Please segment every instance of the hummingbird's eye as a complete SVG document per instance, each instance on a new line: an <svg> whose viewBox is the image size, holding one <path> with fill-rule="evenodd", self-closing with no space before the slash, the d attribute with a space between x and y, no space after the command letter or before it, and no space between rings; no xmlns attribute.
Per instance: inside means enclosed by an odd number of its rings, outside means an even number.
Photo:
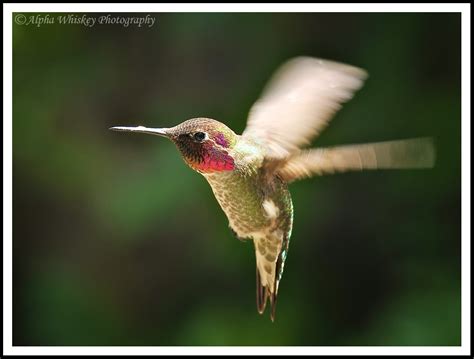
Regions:
<svg viewBox="0 0 474 359"><path fill-rule="evenodd" d="M206 139L206 133L202 132L197 132L193 134L193 137L196 141L201 142Z"/></svg>

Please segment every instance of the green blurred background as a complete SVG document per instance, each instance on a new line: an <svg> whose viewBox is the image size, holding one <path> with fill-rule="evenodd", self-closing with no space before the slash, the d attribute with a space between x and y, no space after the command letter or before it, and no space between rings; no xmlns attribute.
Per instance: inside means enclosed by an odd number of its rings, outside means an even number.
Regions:
<svg viewBox="0 0 474 359"><path fill-rule="evenodd" d="M154 27L99 25L89 28L79 25L13 25L13 149L14 345L460 345L460 14L329 14L215 14L158 13ZM432 170L382 171L333 175L295 183L291 187L295 208L295 224L285 273L281 283L276 322L257 314L255 302L255 262L253 244L236 241L229 230L227 221L204 178L188 169L171 143L152 136L120 134L107 130L114 125L172 126L188 118L204 116L223 121L239 133L245 128L247 112L274 70L289 57L307 55L341 61L368 69L370 76L364 87L338 114L313 145L320 146L434 135L438 151L437 166Z"/></svg>

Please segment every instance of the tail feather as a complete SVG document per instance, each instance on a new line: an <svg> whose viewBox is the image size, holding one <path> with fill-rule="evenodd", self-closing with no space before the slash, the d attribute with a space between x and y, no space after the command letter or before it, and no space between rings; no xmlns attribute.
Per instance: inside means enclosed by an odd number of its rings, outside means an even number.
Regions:
<svg viewBox="0 0 474 359"><path fill-rule="evenodd" d="M256 259L257 263L256 268L256 295L257 309L259 314L263 314L265 310L268 301L270 302L271 310L271 318L273 322L275 316L276 296L277 281L276 272L276 263L268 261L266 258L257 253Z"/></svg>
<svg viewBox="0 0 474 359"><path fill-rule="evenodd" d="M262 284L260 274L257 266L256 275L256 283L257 293L256 297L257 301L257 309L260 314L264 314L267 302L268 300L270 303L270 317L273 323L275 319L276 310L277 294L276 292L272 292L269 287Z"/></svg>
<svg viewBox="0 0 474 359"><path fill-rule="evenodd" d="M270 315L271 321L274 322L276 313L277 296L277 292L275 292L271 294L270 299L271 310Z"/></svg>
<svg viewBox="0 0 474 359"><path fill-rule="evenodd" d="M277 291L272 291L269 286L263 285L261 279L258 267L257 266L256 275L256 282L257 294L256 292L257 308L259 314L263 314L265 310L268 299L270 303L270 317L273 323L275 319L276 313L277 295ZM277 284L277 274L275 277L273 287L276 288Z"/></svg>
<svg viewBox="0 0 474 359"><path fill-rule="evenodd" d="M260 275L258 265L256 268L256 287L257 293L256 297L257 301L257 309L259 313L259 314L263 314L265 310L268 296L269 292L267 288L268 287L263 286L262 283Z"/></svg>
<svg viewBox="0 0 474 359"><path fill-rule="evenodd" d="M289 233L283 234L282 242L276 248L270 243L266 242L261 238L254 239L256 258L256 291L257 309L260 314L263 314L266 308L267 300L269 300L271 309L270 314L271 321L275 321L277 298L279 285L283 271L284 265L288 251L289 239Z"/></svg>
<svg viewBox="0 0 474 359"><path fill-rule="evenodd" d="M260 314L264 313L268 300L270 303L270 317L273 322L275 318L277 297L279 280L280 266L281 268L280 260L272 261L271 262L257 253L256 280L256 289L257 309Z"/></svg>

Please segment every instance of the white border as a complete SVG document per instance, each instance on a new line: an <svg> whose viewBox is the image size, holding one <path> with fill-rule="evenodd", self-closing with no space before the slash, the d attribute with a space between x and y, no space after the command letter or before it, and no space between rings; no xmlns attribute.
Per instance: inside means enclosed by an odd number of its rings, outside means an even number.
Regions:
<svg viewBox="0 0 474 359"><path fill-rule="evenodd" d="M469 13L469 4L444 4L440 3L422 4L401 4L393 3L381 4L383 3L375 4L364 3L358 4L348 3L334 4L278 3L274 4L260 3L247 4L241 3L231 3L227 4L219 3L203 3L199 4L191 3L187 3L177 4L173 3L151 4L144 3L136 4L106 4L102 3L92 4L53 4L49 3L43 4L4 4L4 11L13 12L104 12L108 13L117 12L145 12L149 13L156 12L203 12L207 13L214 12L355 12L450 12L458 12Z"/></svg>
<svg viewBox="0 0 474 359"><path fill-rule="evenodd" d="M4 38L4 118L3 125L4 155L3 180L4 240L3 245L4 253L3 264L4 278L3 335L4 355L65 355L70 354L127 355L182 354L233 354L249 354L282 355L293 354L346 355L408 355L470 355L470 349L470 62L470 4L289 4L168 4L3 4ZM150 13L159 12L456 12L462 14L462 66L462 233L462 306L462 345L458 347L308 347L82 347L12 347L12 16L12 12L146 12Z"/></svg>
<svg viewBox="0 0 474 359"><path fill-rule="evenodd" d="M469 352L471 344L470 329L471 331L471 314L470 310L471 292L471 274L470 270L471 266L471 225L470 227L471 191L471 154L470 150L471 146L471 117L470 109L471 105L470 88L471 83L470 70L471 61L470 54L471 51L470 46L470 5L462 12L461 27L461 120L461 189L462 193L461 198L461 287L461 326L462 330L461 335L461 342L467 349L467 353L472 355L472 351Z"/></svg>

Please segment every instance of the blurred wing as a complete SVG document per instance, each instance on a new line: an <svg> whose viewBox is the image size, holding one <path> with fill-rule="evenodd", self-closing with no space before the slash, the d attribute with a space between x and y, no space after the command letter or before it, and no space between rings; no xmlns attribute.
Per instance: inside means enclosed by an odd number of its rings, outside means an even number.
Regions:
<svg viewBox="0 0 474 359"><path fill-rule="evenodd" d="M283 158L295 151L300 147L309 143L312 138L321 132L336 111L340 108L342 103L347 101L352 97L354 92L361 87L368 74L363 70L352 66L330 61L306 57L297 57L284 64L275 74L265 89L261 97L253 106L250 111L247 126L242 135L258 138L268 147L268 158Z"/></svg>
<svg viewBox="0 0 474 359"><path fill-rule="evenodd" d="M301 152L290 157L277 168L277 172L282 178L288 182L317 175L331 174L337 172L355 171L377 169L396 169L419 168L428 168L433 167L435 160L435 149L431 138L417 138L413 139L401 140L375 143L340 146L329 148L314 149Z"/></svg>

